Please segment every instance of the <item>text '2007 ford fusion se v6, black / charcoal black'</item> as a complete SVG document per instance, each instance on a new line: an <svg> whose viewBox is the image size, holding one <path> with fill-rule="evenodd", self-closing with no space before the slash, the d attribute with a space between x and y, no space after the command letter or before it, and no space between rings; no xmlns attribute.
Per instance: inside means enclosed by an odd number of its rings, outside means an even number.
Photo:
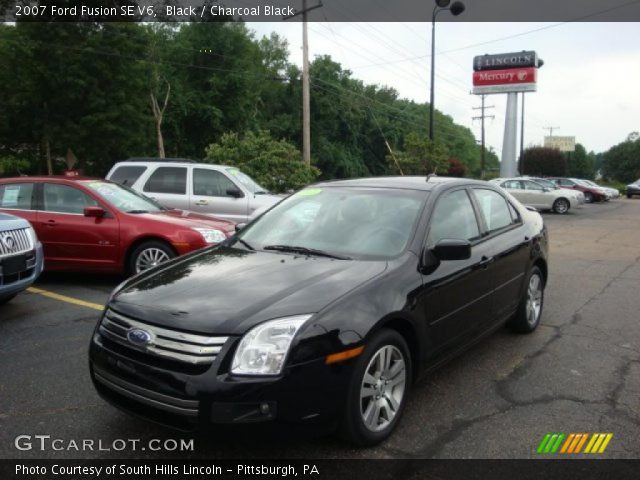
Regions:
<svg viewBox="0 0 640 480"><path fill-rule="evenodd" d="M90 344L90 370L96 388L103 397L125 411L180 428L255 422L337 422L351 441L362 446L378 443L387 437L398 423L414 380L505 323L517 332L531 333L540 322L547 271L547 232L541 216L491 184L475 180L432 177L386 177L319 183L288 197L220 245L180 257L129 279L114 291Z"/></svg>

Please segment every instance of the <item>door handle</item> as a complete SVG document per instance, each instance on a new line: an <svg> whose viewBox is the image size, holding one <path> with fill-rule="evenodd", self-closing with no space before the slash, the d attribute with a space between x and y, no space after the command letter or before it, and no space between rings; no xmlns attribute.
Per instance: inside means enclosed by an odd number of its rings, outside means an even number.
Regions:
<svg viewBox="0 0 640 480"><path fill-rule="evenodd" d="M49 227L53 227L57 225L57 222L54 220L48 220L44 225Z"/></svg>
<svg viewBox="0 0 640 480"><path fill-rule="evenodd" d="M199 201L194 204L196 205L208 205L208 201L206 200L199 200Z"/></svg>
<svg viewBox="0 0 640 480"><path fill-rule="evenodd" d="M494 257L489 257L483 256L480 261L478 265L483 268L485 268L490 264L494 262Z"/></svg>

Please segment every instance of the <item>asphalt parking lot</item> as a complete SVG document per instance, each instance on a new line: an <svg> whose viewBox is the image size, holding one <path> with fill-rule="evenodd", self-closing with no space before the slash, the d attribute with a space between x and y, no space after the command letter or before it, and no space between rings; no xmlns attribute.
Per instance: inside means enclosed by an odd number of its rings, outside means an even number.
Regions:
<svg viewBox="0 0 640 480"><path fill-rule="evenodd" d="M640 458L640 258L640 200L619 199L605 204L588 205L565 216L545 214L551 241L551 264L541 327L533 335L521 336L501 330L415 386L402 423L391 438L376 449L353 449L334 436L307 437L299 432L276 436L248 431L238 435L222 435L213 428L209 435L196 435L194 452L98 451L93 452L18 450L14 447L15 436L44 434L67 440L99 439L107 444L117 438L158 439L192 437L128 417L102 401L91 386L87 365L87 347L101 307L120 278L50 273L43 275L34 287L0 309L0 458L166 458L170 457L249 458L531 458L546 432L612 432L614 437L600 458Z"/></svg>

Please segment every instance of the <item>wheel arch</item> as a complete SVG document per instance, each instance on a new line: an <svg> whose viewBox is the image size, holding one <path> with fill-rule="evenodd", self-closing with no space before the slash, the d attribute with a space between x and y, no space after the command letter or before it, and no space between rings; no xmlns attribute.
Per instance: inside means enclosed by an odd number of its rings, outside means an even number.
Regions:
<svg viewBox="0 0 640 480"><path fill-rule="evenodd" d="M387 318L380 322L370 333L378 332L383 329L389 329L398 332L404 339L408 346L411 357L412 369L412 381L416 380L421 367L422 349L418 339L420 334L413 322L403 316L395 315Z"/></svg>

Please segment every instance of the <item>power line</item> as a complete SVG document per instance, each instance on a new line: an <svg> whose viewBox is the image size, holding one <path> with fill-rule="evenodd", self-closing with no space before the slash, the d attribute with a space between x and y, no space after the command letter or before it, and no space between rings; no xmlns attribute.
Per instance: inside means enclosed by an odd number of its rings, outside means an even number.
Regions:
<svg viewBox="0 0 640 480"><path fill-rule="evenodd" d="M481 120L481 179L485 178L484 177L485 171L485 118L495 118L494 115L489 116L485 114L485 110L495 108L493 105L489 106L485 106L485 99L486 95L481 95L481 107L473 107L473 110L481 110L481 115L472 117L472 120Z"/></svg>

